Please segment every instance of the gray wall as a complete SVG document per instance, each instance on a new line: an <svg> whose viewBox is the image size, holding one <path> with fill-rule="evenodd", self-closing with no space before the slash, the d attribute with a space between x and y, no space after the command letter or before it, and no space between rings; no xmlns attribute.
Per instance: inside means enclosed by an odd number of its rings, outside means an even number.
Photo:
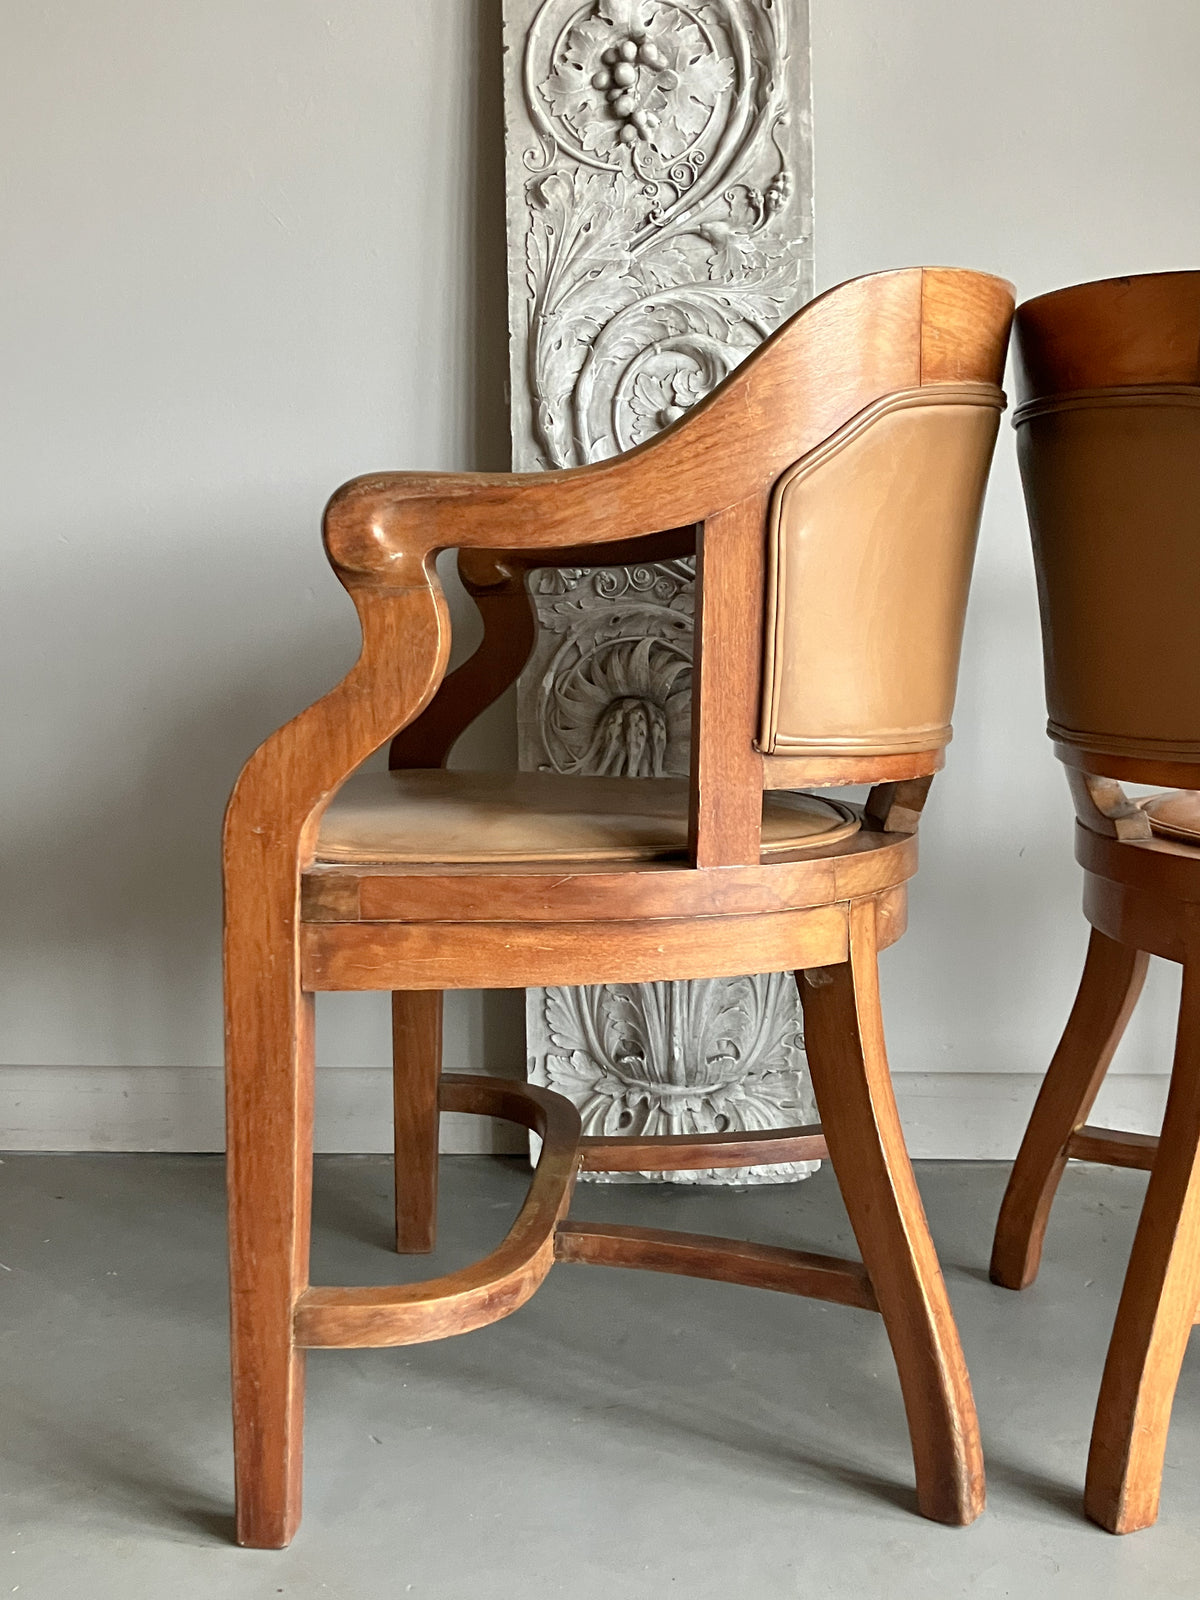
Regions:
<svg viewBox="0 0 1200 1600"><path fill-rule="evenodd" d="M218 831L224 795L258 739L333 682L355 651L353 613L320 554L317 519L330 489L363 469L503 465L506 459L503 201L497 0L171 0L60 0L3 10L0 28L0 139L10 195L0 338L4 391L0 655L3 695L0 1145L201 1148L219 1139ZM813 0L819 286L862 271L919 261L973 264L1008 274L1024 295L1099 274L1197 264L1200 11L1191 0L906 0ZM1084 944L1065 788L1043 734L1033 586L1008 428L1004 429L989 501L950 765L931 802L909 938L885 960L892 1049L915 1147L943 1153L1009 1149L1070 1001ZM327 1147L378 1148L386 1134L386 1007L375 997L337 997L321 1004L321 1140ZM518 997L453 997L447 1047L454 1062L516 1071L522 1056ZM1116 1099L1131 1118L1152 1117L1169 1051L1172 972L1161 973L1123 1055ZM512 731L504 708L470 738L470 764L503 762Z"/></svg>

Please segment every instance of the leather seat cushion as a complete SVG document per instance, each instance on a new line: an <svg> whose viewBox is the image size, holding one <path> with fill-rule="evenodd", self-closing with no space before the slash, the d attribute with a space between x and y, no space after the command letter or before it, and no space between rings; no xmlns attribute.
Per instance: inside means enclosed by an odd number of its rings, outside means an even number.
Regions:
<svg viewBox="0 0 1200 1600"><path fill-rule="evenodd" d="M1148 816L1154 834L1190 844L1200 844L1200 790L1177 790L1150 797L1138 803Z"/></svg>
<svg viewBox="0 0 1200 1600"><path fill-rule="evenodd" d="M551 773L488 773L422 770L355 773L340 789L321 820L316 853L318 861L392 864L575 861L650 861L679 859L687 855L688 787L686 779L588 778ZM827 846L855 833L861 824L847 805L806 794L768 793L764 796L763 858L817 845Z"/></svg>

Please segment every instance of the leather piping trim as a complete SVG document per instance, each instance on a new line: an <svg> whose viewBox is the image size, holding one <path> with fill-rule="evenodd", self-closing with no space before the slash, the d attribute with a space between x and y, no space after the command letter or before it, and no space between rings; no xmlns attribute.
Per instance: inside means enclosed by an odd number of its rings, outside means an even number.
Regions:
<svg viewBox="0 0 1200 1600"><path fill-rule="evenodd" d="M1200 740L1178 740L1108 734L1088 733L1067 729L1049 719L1047 723L1047 735L1054 741L1100 755L1150 757L1200 762Z"/></svg>
<svg viewBox="0 0 1200 1600"><path fill-rule="evenodd" d="M1200 407L1200 385L1162 383L1115 386L1066 392L1032 398L1019 404L1013 413L1012 424L1015 429L1035 417L1069 410L1097 408L1142 403L1153 405Z"/></svg>
<svg viewBox="0 0 1200 1600"><path fill-rule="evenodd" d="M768 525L766 620L760 736L757 747L763 754L790 753L845 755L903 753L928 747L929 734L911 734L900 741L870 740L816 740L788 739L781 744L776 729L778 707L779 595L784 586L785 555L779 535L783 491L853 443L878 420L897 411L928 405L983 405L1002 412L1008 403L1001 387L987 381L929 385L894 392L872 403L783 473L772 488ZM944 744L950 740L950 729L939 730L933 742Z"/></svg>
<svg viewBox="0 0 1200 1600"><path fill-rule="evenodd" d="M881 735L867 739L808 739L776 734L773 749L761 753L783 755L810 755L815 754L835 756L906 754L911 752L942 748L952 740L952 727L948 724L899 733L894 738Z"/></svg>

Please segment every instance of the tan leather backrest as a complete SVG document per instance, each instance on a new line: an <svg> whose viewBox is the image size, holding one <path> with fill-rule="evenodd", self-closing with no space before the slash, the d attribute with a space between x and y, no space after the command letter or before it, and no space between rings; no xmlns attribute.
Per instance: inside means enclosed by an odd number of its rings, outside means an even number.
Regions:
<svg viewBox="0 0 1200 1600"><path fill-rule="evenodd" d="M1018 451L1032 536L1042 618L1049 733L1059 742L1104 755L1166 760L1200 760L1200 387L1146 386L1033 403L1018 414Z"/></svg>
<svg viewBox="0 0 1200 1600"><path fill-rule="evenodd" d="M1021 307L1016 319L1021 404L1014 417L1039 589L1050 734L1083 764L1103 772L1106 759L1125 763L1118 775L1137 777L1129 762L1200 761L1200 317L1200 273L1190 272L1105 280L1045 295Z"/></svg>
<svg viewBox="0 0 1200 1600"><path fill-rule="evenodd" d="M936 749L949 741L967 596L986 481L1004 401L1000 389L989 382L918 387L882 398L782 476L775 488L770 512L765 671L760 742L763 752L784 755L881 755Z"/></svg>

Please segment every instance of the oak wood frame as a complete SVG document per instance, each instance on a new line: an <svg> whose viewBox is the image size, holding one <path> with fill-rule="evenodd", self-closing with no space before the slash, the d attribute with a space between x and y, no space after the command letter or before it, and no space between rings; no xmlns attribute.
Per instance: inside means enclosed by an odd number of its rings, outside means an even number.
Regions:
<svg viewBox="0 0 1200 1600"><path fill-rule="evenodd" d="M762 654L762 570L767 496L780 473L885 394L927 384L1000 380L1013 296L1000 280L942 269L915 269L858 280L813 301L680 423L626 455L598 465L545 474L393 474L357 479L333 496L324 517L327 554L360 615L362 655L339 686L268 739L248 761L231 798L225 829L228 1164L238 1541L272 1549L288 1544L299 1521L305 1348L388 1344L458 1332L514 1310L558 1257L695 1273L879 1308L885 1318L905 1395L922 1513L952 1524L972 1521L985 1501L978 1431L965 1365L895 1111L879 1018L876 953L903 932L918 815L942 749L892 756L765 761L754 745ZM508 1116L538 1128L546 1142L524 1213L501 1252L450 1280L376 1290L311 1288L308 1281L314 990L392 989L396 1049L400 1248L427 1249L432 1239L440 989L705 976L791 969L799 972L821 1128L785 1129L758 1144L762 1161L827 1149L863 1253L863 1266L745 1244L562 1223L575 1169L624 1166L631 1154L580 1140L563 1101L527 1086L442 1078L440 1104ZM332 869L314 862L318 820L337 786L389 740L393 766L442 764L463 728L518 675L533 638L523 573L533 565L656 558L695 547L698 553L697 656L689 860L686 866L564 874ZM876 782L860 834L838 847L763 866L758 855L763 787L776 784ZM450 546L486 620L480 650L444 682L450 634L434 558ZM746 1163L750 1141L655 1142L654 1167Z"/></svg>
<svg viewBox="0 0 1200 1600"><path fill-rule="evenodd" d="M998 1216L991 1260L991 1280L1010 1289L1023 1289L1036 1279L1053 1198L1069 1159L1151 1171L1112 1334L1092 1429L1084 1498L1087 1516L1114 1534L1151 1526L1157 1516L1170 1415L1186 1342L1200 1303L1200 849L1153 835L1147 815L1121 788L1122 781L1187 789L1200 783L1200 763L1148 755L1119 755L1056 741L1055 753L1065 766L1076 813L1075 854L1084 871L1083 908L1092 932L1075 1002L1029 1119ZM1128 385L1200 384L1200 274L1192 272L1105 280L1046 295L1023 305L1017 315L1017 362L1022 400L1039 405ZM1183 965L1183 988L1170 1089L1159 1137L1088 1125L1086 1120L1142 989L1151 953Z"/></svg>

